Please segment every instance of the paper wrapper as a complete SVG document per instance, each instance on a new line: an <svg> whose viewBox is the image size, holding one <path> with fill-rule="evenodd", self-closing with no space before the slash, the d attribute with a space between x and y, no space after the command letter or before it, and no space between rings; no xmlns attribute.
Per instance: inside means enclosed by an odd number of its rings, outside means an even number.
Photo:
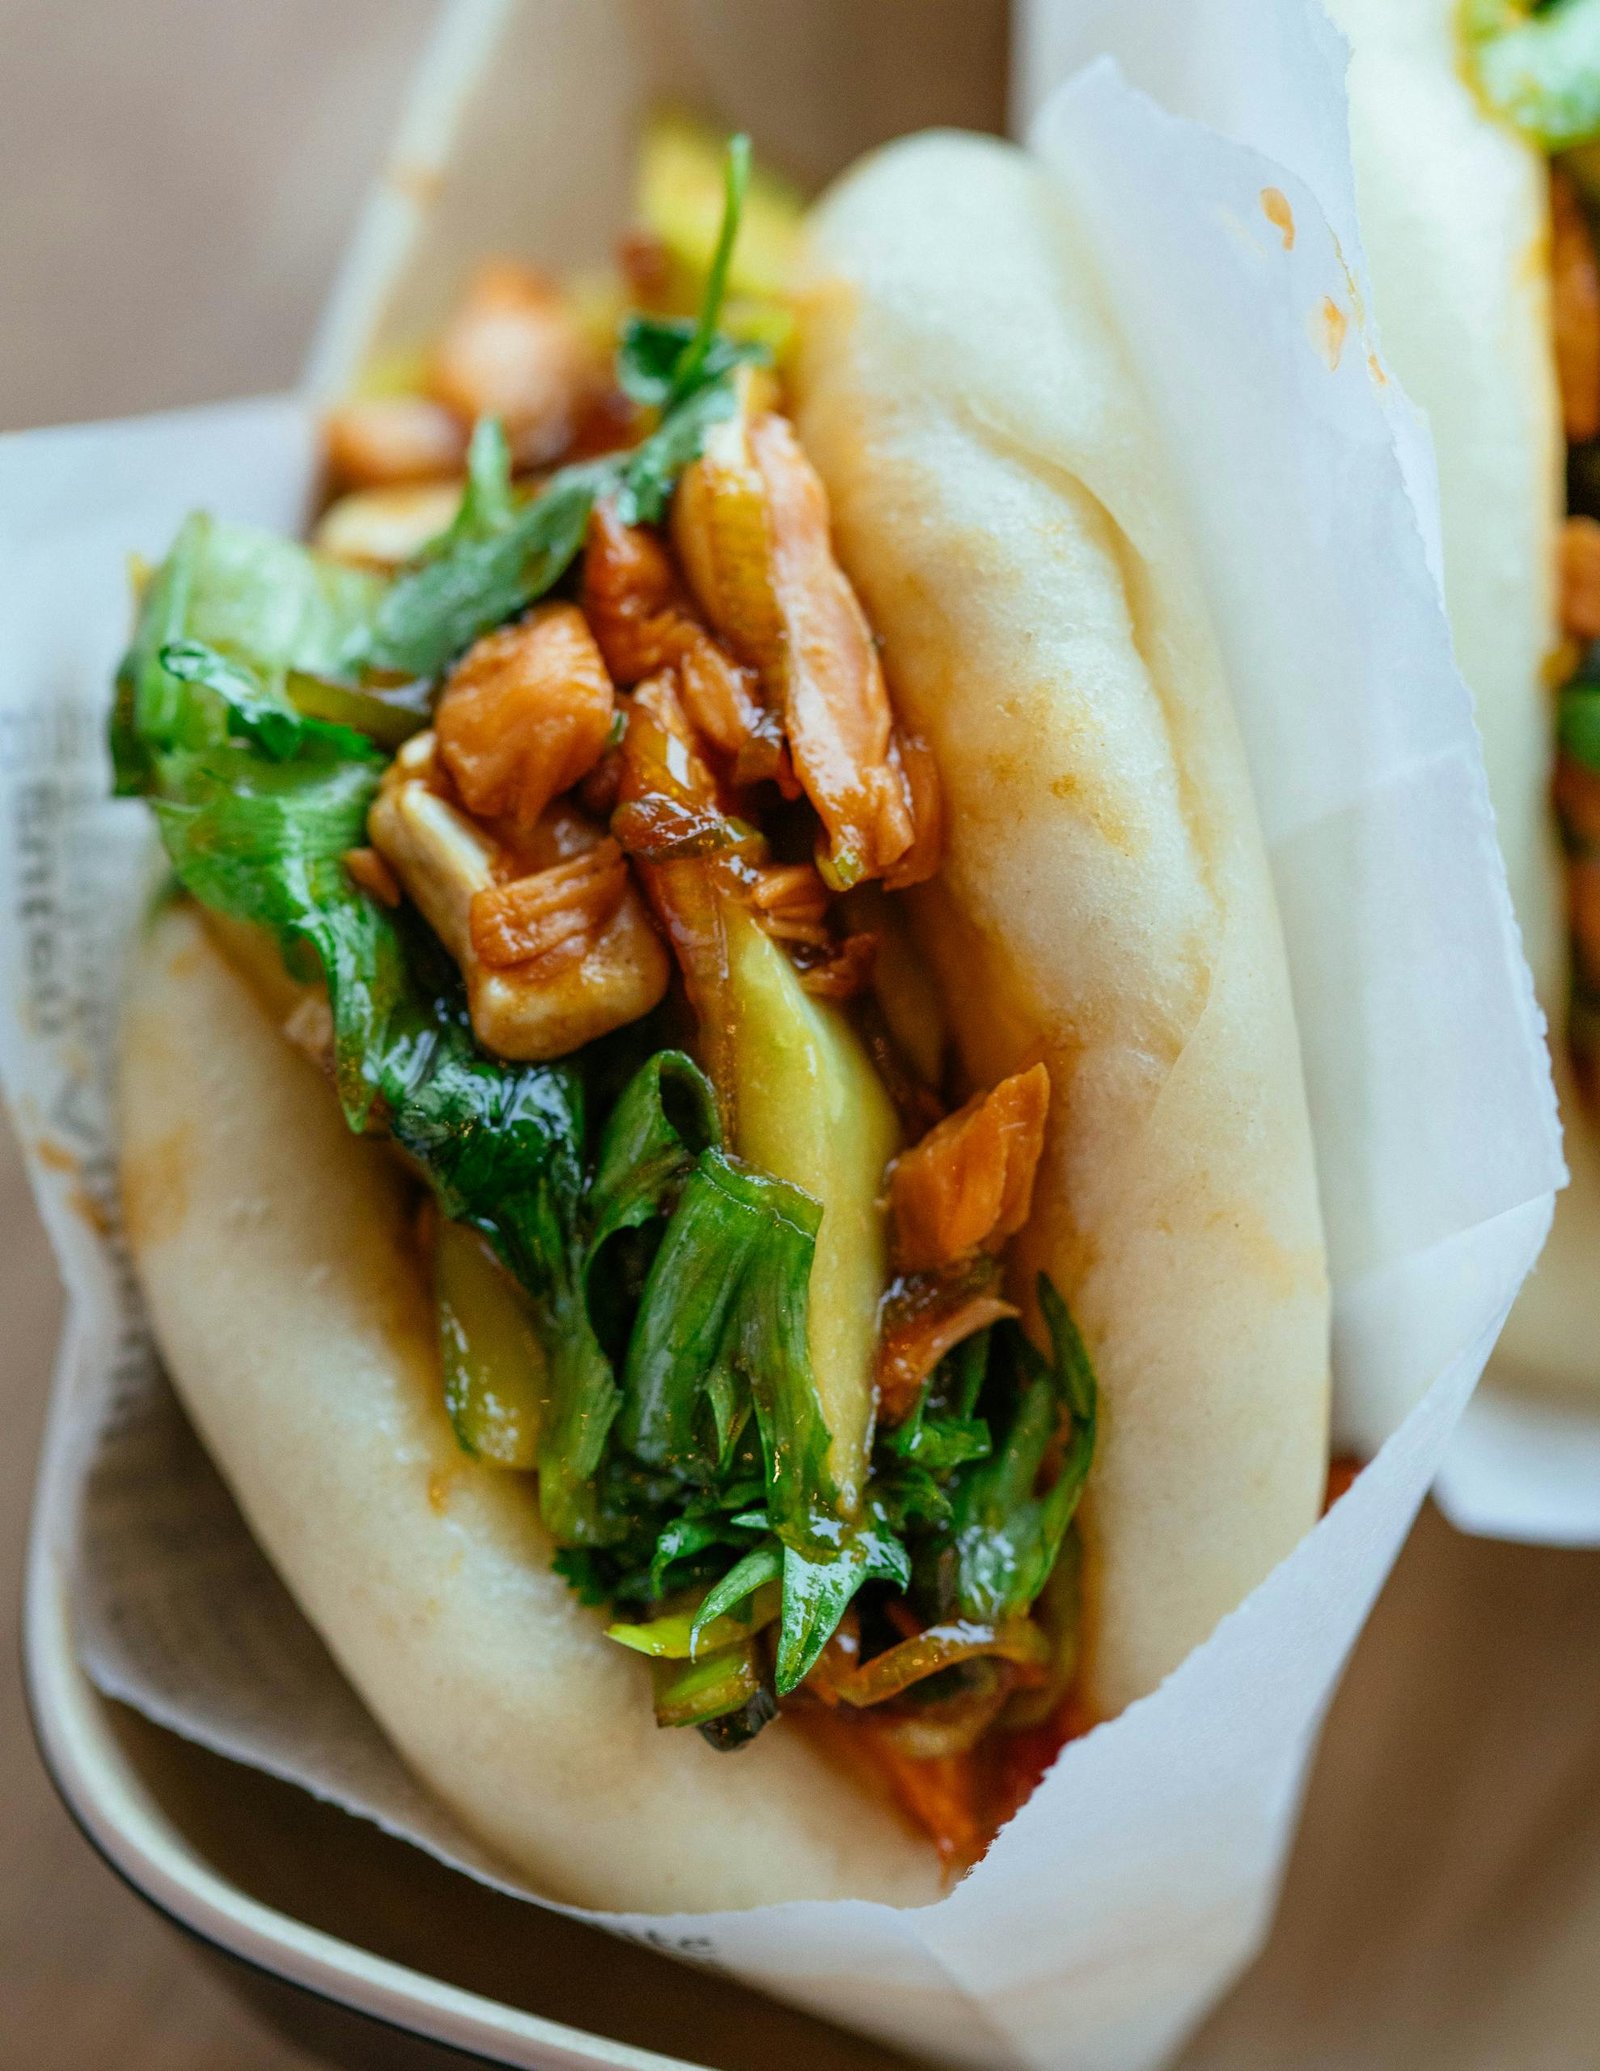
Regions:
<svg viewBox="0 0 1600 2071"><path fill-rule="evenodd" d="M1546 1226L1561 1163L1539 1020L1513 927L1466 696L1453 672L1430 554L1425 448L1363 334L1335 45L1319 19L1293 5L1217 8L1216 30L1254 13L1260 41L1216 45L1223 74L1247 50L1277 161L1181 118L1217 114L1181 67L1153 76L1172 10L1120 0L1106 40L1179 111L1169 114L1101 62L1050 103L1038 144L1095 233L1154 408L1170 427L1244 727L1290 946L1329 1232L1340 1433L1376 1456L1318 1528L1154 1695L1069 1748L987 1857L940 1905L909 1914L865 1903L798 1904L732 1916L578 1916L711 1966L929 2057L973 2065L1136 2071L1170 2052L1252 1953L1265 1929L1315 1732L1348 1649L1408 1529ZM83 1493L74 1546L80 1651L98 1686L207 1746L296 1781L476 1875L516 1890L408 1777L258 1553L182 1419L148 1348L118 1237L107 1099L121 963L151 881L154 842L139 806L107 803L102 724L126 617L124 554L160 555L190 505L292 528L313 475L309 408L290 399L8 440L0 472L0 912L0 1060L73 1302L60 1375ZM1287 250L1267 190L1284 196L1298 230Z"/></svg>
<svg viewBox="0 0 1600 2071"><path fill-rule="evenodd" d="M1302 73L1300 53L1313 36L1327 47L1332 77L1343 79L1344 39L1319 16L1308 26L1295 8L1281 14L1257 3L1234 7L1212 0L1178 8L1131 0L1017 0L1014 75L1019 122L1026 122L1052 90L1100 52L1115 51L1127 77L1169 108L1200 120L1294 172L1312 192L1361 280L1354 187L1343 95L1322 93L1317 109L1294 91ZM1476 1533L1544 1543L1600 1546L1600 1410L1592 1401L1539 1395L1491 1372L1489 1382L1472 1401L1442 1462L1435 1493L1453 1522ZM1340 1404L1347 1438L1359 1447L1381 1437L1388 1405L1379 1398L1369 1406L1347 1396ZM1404 435L1404 451L1433 545L1426 434ZM1201 433L1185 449L1186 458L1206 466L1221 451ZM1418 1004L1426 1012L1428 989L1419 965Z"/></svg>

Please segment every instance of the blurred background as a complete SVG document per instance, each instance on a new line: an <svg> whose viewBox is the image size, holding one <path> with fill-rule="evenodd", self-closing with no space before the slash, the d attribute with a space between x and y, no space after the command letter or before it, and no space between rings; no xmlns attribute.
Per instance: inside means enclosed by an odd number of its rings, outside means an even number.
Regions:
<svg viewBox="0 0 1600 2071"><path fill-rule="evenodd" d="M120 415L291 386L368 177L379 161L434 10L422 0L0 0L0 428ZM0 1613L7 1627L0 1683L0 1860L9 1866L0 1895L0 2063L18 2070L283 2071L312 2061L260 2027L171 1930L120 1885L79 1838L52 1794L29 1738L17 1676L17 1602L33 1468L60 1306L54 1268L34 1218L11 1132L0 1118L0 1403L9 1440L0 1451Z"/></svg>
<svg viewBox="0 0 1600 2071"><path fill-rule="evenodd" d="M1336 1705L1271 1949L1184 2058L1189 2071L1264 2065L1447 2065L1463 2071L1564 2071L1600 2060L1600 1558L1467 1542L1429 1511L1420 1522ZM425 0L0 0L0 429L131 413L289 386L434 12ZM57 1805L32 1749L16 1675L16 1609L32 1471L59 1310L59 1293L10 1137L0 1122L0 1413L0 1614L7 1624L0 1729L0 2064L49 2071L116 2065L119 2071L281 2071L313 2060L257 2023L199 1959L96 1861Z"/></svg>

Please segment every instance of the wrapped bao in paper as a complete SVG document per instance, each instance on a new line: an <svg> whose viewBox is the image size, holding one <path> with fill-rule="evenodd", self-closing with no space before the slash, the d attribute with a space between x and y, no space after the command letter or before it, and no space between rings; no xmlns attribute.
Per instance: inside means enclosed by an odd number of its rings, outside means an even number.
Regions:
<svg viewBox="0 0 1600 2071"><path fill-rule="evenodd" d="M1452 667L1438 584L1425 443L1364 326L1336 41L1314 9L1262 5L1213 12L1217 71L1249 75L1274 125L1265 150L1210 129L1204 63L1138 90L1104 58L1070 79L1039 114L1033 140L1077 222L1166 442L1236 705L1287 939L1333 1280L1336 1423L1369 1464L1321 1523L1155 1692L1071 1745L980 1863L940 1902L910 1911L850 1900L688 1915L578 1913L931 2058L975 2065L1137 2067L1159 2063L1248 1959L1264 1931L1314 1736L1342 1663L1415 1513L1546 1227L1561 1163L1541 1028L1512 921L1469 706ZM408 1776L254 1546L174 1404L146 1339L119 1237L109 1094L122 971L157 876L154 838L139 807L110 803L103 739L110 676L126 633L125 554L161 555L190 507L293 530L316 484L311 404L287 399L8 440L0 476L0 575L8 637L0 663L4 941L0 1059L73 1301L60 1376L82 1496L74 1560L82 1656L98 1687L195 1740L295 1782L534 1902ZM520 193L537 256L544 156L584 164L608 74L589 74L582 118L556 94L544 131L511 117L569 40L622 33L626 9L464 9L410 134L415 151L452 152L436 234L478 235L451 213L452 192ZM1156 45L1157 8L1122 5L1098 42L1134 61ZM432 248L389 299L390 322L428 321L426 281L455 263ZM371 280L348 290L325 367L365 333ZM389 212L366 240L369 270L404 229ZM605 117L620 155L635 74ZM747 90L720 112L763 133Z"/></svg>
<svg viewBox="0 0 1600 2071"><path fill-rule="evenodd" d="M1344 122L1313 128L1290 123L1273 80L1286 46L1247 10L1111 8L1096 0L1025 0L1017 15L1017 88L1024 113L1098 51L1115 49L1133 83L1278 159L1308 181L1349 250L1360 206L1373 263L1369 317L1391 376L1429 416L1438 442L1447 602L1485 745L1491 793L1522 936L1552 1028L1563 1108L1579 1120L1567 1137L1574 1182L1557 1215L1555 1233L1441 1468L1436 1494L1455 1524L1488 1535L1549 1544L1600 1545L1600 1411L1583 1320L1593 1296L1588 1261L1595 1189L1592 1130L1567 1053L1571 964L1559 830L1552 804L1556 710L1546 678L1557 655L1557 529L1565 504L1553 313L1548 147L1555 110L1530 88L1516 125L1493 113L1473 82L1464 11L1451 0L1328 0L1352 47L1329 43L1349 72L1351 163ZM1581 69L1582 59L1551 44L1529 79ZM1514 75L1494 60L1483 79L1489 93Z"/></svg>

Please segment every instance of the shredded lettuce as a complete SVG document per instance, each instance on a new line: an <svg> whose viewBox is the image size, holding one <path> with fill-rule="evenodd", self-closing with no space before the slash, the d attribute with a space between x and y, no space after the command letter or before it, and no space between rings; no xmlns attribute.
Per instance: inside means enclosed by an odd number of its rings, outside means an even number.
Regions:
<svg viewBox="0 0 1600 2071"><path fill-rule="evenodd" d="M160 649L159 662L166 674L180 682L210 690L224 708L226 732L256 744L272 762L288 762L307 742L318 741L339 755L360 759L377 752L370 741L356 729L306 715L295 705L282 681L263 676L242 661L233 660L202 642L191 640L171 643Z"/></svg>
<svg viewBox="0 0 1600 2071"><path fill-rule="evenodd" d="M167 668L163 655L175 645L200 645L247 669L270 699L285 702L285 682L291 671L338 680L347 675L346 656L361 639L382 587L380 578L309 553L303 547L250 526L223 523L198 512L185 521L170 553L147 587L129 651L120 668L110 737L119 794L137 794L145 790L155 753L210 745L228 732L226 712L216 699L196 698L193 678L182 679Z"/></svg>

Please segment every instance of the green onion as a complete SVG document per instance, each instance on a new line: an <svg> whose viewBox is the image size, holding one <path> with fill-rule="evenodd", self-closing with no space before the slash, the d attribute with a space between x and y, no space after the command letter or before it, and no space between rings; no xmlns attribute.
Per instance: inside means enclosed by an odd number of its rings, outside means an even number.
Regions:
<svg viewBox="0 0 1600 2071"><path fill-rule="evenodd" d="M607 1628L607 1637L632 1650L657 1659L694 1660L749 1637L774 1621L779 1613L779 1591L775 1583L762 1586L741 1607L702 1623L698 1613L673 1613L640 1623L615 1623Z"/></svg>
<svg viewBox="0 0 1600 2071"><path fill-rule="evenodd" d="M655 1712L658 1724L665 1727L701 1726L732 1713L742 1712L760 1697L763 1677L752 1646L745 1642L714 1652L694 1662L660 1661L655 1666Z"/></svg>

